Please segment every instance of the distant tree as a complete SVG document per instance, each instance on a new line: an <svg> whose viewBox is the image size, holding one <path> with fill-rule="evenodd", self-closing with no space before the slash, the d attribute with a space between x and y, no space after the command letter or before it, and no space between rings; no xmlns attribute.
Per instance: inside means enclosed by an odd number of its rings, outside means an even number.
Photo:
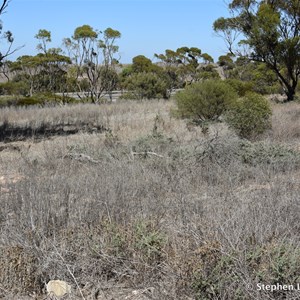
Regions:
<svg viewBox="0 0 300 300"><path fill-rule="evenodd" d="M174 90L178 88L182 87L183 84L180 79L179 75L179 71L178 69L179 63L177 55L175 51L168 49L166 49L164 54L155 54L154 56L161 61L163 67L165 71L169 89L169 95Z"/></svg>
<svg viewBox="0 0 300 300"><path fill-rule="evenodd" d="M93 103L98 103L105 92L110 93L114 86L114 82L110 86L111 75L113 71L118 63L118 60L114 57L118 52L118 48L115 44L116 39L121 38L121 33L118 31L108 27L104 32L101 32L93 29L90 25L84 25L76 28L73 37L64 39L64 45L68 52L76 68L75 77L78 89L85 97L89 97ZM85 79L88 83L88 90L84 90L80 81ZM102 35L102 39L99 39L100 35Z"/></svg>
<svg viewBox="0 0 300 300"><path fill-rule="evenodd" d="M166 98L167 90L167 83L163 80L161 78L157 73L153 72L141 72L137 73L133 73L125 79L123 85L128 92L125 94L124 98L137 99L137 100L148 99L162 98Z"/></svg>
<svg viewBox="0 0 300 300"><path fill-rule="evenodd" d="M29 90L27 95L32 96L35 92L39 90L39 85L38 78L37 76L40 70L39 69L39 65L38 61L34 57L34 56L25 55L23 56L18 57L16 61L12 63L11 67L11 71L16 73L17 75L16 76L23 81L28 82Z"/></svg>
<svg viewBox="0 0 300 300"><path fill-rule="evenodd" d="M201 56L205 64L213 63L214 61L212 57L207 53L203 53Z"/></svg>
<svg viewBox="0 0 300 300"><path fill-rule="evenodd" d="M27 55L19 57L16 61L11 64L11 71L14 71L18 73L19 78L21 77L23 81L28 82L29 89L28 93L31 97L35 92L41 92L45 91L50 92L64 92L66 87L67 73L66 66L71 63L70 58L60 54L58 50L53 49L44 54L45 53L40 53L34 56L29 56Z"/></svg>
<svg viewBox="0 0 300 300"><path fill-rule="evenodd" d="M258 1L250 0L246 1L242 0L232 0L229 4L229 8L232 14L231 18L220 18L214 22L213 28L217 33L222 34L226 41L230 52L238 56L242 55L252 61L262 62L270 69L274 71L282 85L288 101L293 100L298 82L300 73L300 4L299 0L264 0ZM244 38L236 44L239 35Z"/></svg>
<svg viewBox="0 0 300 300"><path fill-rule="evenodd" d="M35 38L39 40L41 42L37 45L37 49L40 51L44 52L46 55L47 51L47 43L51 42L51 32L44 29L40 29L38 33L35 36Z"/></svg>
<svg viewBox="0 0 300 300"><path fill-rule="evenodd" d="M126 90L131 92L128 93L130 94L126 94L126 98L142 99L145 98L149 99L154 98L160 98L169 99L172 89L172 84L169 77L167 72L164 68L153 62L148 58L143 55L139 55L132 58L132 63L128 68L124 68L120 76L121 80L121 87Z"/></svg>
<svg viewBox="0 0 300 300"><path fill-rule="evenodd" d="M232 67L234 66L234 62L232 58L232 56L227 54L228 55L223 55L219 56L218 60L218 64L221 66L225 66L228 67L228 66Z"/></svg>
<svg viewBox="0 0 300 300"><path fill-rule="evenodd" d="M173 80L175 79L181 81L182 86L189 84L198 80L198 76L200 61L202 58L200 49L195 47L180 47L175 51L167 49L164 54L155 54L155 57L162 61L165 65L165 67L168 71L169 74Z"/></svg>
<svg viewBox="0 0 300 300"><path fill-rule="evenodd" d="M136 73L145 72L151 72L155 71L156 68L157 70L157 66L153 64L151 60L143 55L137 55L139 56L135 56L132 60L132 72Z"/></svg>
<svg viewBox="0 0 300 300"><path fill-rule="evenodd" d="M44 89L48 91L54 92L61 91L65 91L66 87L66 77L67 71L66 66L71 64L71 59L63 54L62 49L58 48L48 48L48 44L52 41L51 32L45 29L40 29L34 37L39 40L37 47L37 49L40 53L36 56L31 58L36 61L35 62L39 71L39 78Z"/></svg>
<svg viewBox="0 0 300 300"><path fill-rule="evenodd" d="M220 76L218 72L215 67L211 64L206 64L202 66L201 66L199 70L199 74L198 77L199 81L201 81L211 79L220 79Z"/></svg>
<svg viewBox="0 0 300 300"><path fill-rule="evenodd" d="M217 62L220 67L222 67L223 71L223 74L225 78L228 78L229 76L229 71L233 69L235 66L235 64L232 57L234 56L230 53L227 53L229 54L219 56L218 61L219 62Z"/></svg>
<svg viewBox="0 0 300 300"><path fill-rule="evenodd" d="M200 59L202 58L200 49L195 47L187 48L189 47L181 47L176 50L177 56L178 54L179 69L179 73L184 81L185 81L185 85L190 84L198 80L198 68L200 64Z"/></svg>

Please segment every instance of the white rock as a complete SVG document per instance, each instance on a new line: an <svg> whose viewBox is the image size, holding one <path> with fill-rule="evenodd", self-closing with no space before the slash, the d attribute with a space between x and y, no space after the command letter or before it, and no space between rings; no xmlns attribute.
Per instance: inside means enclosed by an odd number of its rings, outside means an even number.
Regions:
<svg viewBox="0 0 300 300"><path fill-rule="evenodd" d="M67 294L70 294L71 292L71 286L67 283L65 281L57 280L52 280L48 282L46 286L47 291L50 296L61 297L62 297Z"/></svg>

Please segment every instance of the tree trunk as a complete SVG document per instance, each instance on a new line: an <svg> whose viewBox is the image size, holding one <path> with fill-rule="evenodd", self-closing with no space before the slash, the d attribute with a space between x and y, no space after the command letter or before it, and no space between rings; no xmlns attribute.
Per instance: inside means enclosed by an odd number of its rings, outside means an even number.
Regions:
<svg viewBox="0 0 300 300"><path fill-rule="evenodd" d="M284 102L289 102L294 100L296 92L296 88L297 86L298 80L293 80L293 83L291 84L287 82L283 82L283 83L285 86L285 93L287 97L286 101Z"/></svg>
<svg viewBox="0 0 300 300"><path fill-rule="evenodd" d="M291 87L286 91L286 94L287 98L285 102L289 102L294 100L295 94L295 88Z"/></svg>

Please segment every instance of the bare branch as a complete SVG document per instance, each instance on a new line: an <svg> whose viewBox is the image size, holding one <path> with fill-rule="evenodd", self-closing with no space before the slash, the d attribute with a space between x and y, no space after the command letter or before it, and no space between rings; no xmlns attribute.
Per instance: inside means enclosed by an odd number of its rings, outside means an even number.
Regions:
<svg viewBox="0 0 300 300"><path fill-rule="evenodd" d="M0 15L3 14L8 5L8 3L11 1L9 0L3 0L3 2L0 9Z"/></svg>

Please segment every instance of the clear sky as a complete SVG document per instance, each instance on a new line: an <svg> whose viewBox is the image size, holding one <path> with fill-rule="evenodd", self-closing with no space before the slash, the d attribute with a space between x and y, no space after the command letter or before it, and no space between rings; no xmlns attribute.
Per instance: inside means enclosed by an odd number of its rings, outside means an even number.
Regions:
<svg viewBox="0 0 300 300"><path fill-rule="evenodd" d="M175 50L179 47L183 46L200 48L203 53L207 52L216 59L227 51L223 41L215 35L212 29L213 22L219 17L228 15L226 0L11 0L5 14L1 16L3 23L4 30L11 30L15 38L15 46L26 45L10 59L26 54L32 55L36 54L36 46L38 42L33 36L41 29L51 30L52 40L50 47L62 47L62 38L71 37L76 27L87 24L95 29L104 30L108 27L119 30L123 37L118 41L122 63L130 63L133 57L141 54L153 60L154 53L163 53L165 49ZM4 47L3 41L0 47Z"/></svg>

